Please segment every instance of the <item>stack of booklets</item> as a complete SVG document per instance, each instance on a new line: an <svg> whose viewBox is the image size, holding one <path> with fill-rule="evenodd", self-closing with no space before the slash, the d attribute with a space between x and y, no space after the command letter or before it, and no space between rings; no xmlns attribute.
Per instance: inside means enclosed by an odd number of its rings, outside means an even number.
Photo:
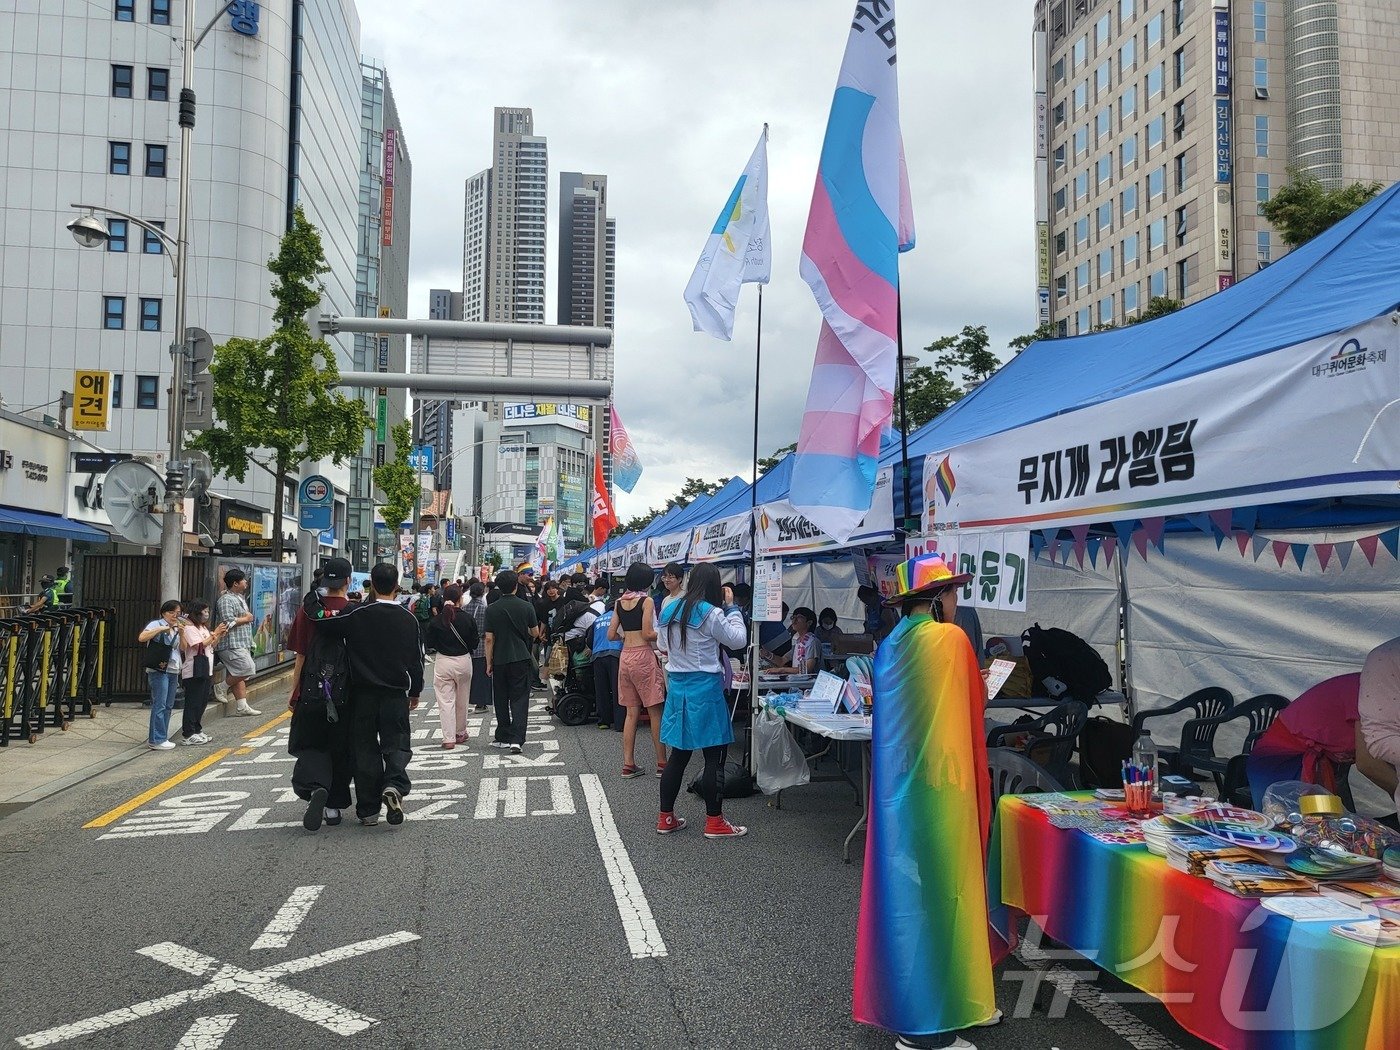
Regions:
<svg viewBox="0 0 1400 1050"><path fill-rule="evenodd" d="M1370 881L1383 875L1382 862L1373 858L1353 854L1339 849L1310 846L1302 846L1285 859L1288 868L1296 873L1321 882L1334 881Z"/></svg>
<svg viewBox="0 0 1400 1050"><path fill-rule="evenodd" d="M1392 910L1396 916L1400 916L1400 885L1387 879L1321 882L1318 886L1323 895L1347 904L1374 917L1381 917L1383 908Z"/></svg>
<svg viewBox="0 0 1400 1050"><path fill-rule="evenodd" d="M1201 844L1193 844L1186 838L1174 839L1168 843L1167 861L1172 867L1197 877L1205 877L1205 864L1215 861L1238 862L1251 862L1256 860L1255 855L1242 849L1227 846L1209 838L1203 837Z"/></svg>
<svg viewBox="0 0 1400 1050"><path fill-rule="evenodd" d="M1386 877L1400 883L1400 847L1391 847L1385 851L1383 859L1383 870Z"/></svg>
<svg viewBox="0 0 1400 1050"><path fill-rule="evenodd" d="M1203 873L1216 886L1238 897L1258 898L1284 894L1295 894L1309 891L1312 887L1307 880L1285 869L1254 861L1228 861L1216 859L1205 862Z"/></svg>
<svg viewBox="0 0 1400 1050"><path fill-rule="evenodd" d="M1400 922L1386 917L1368 920L1338 924L1330 928L1334 934L1371 946L1384 948L1400 945Z"/></svg>

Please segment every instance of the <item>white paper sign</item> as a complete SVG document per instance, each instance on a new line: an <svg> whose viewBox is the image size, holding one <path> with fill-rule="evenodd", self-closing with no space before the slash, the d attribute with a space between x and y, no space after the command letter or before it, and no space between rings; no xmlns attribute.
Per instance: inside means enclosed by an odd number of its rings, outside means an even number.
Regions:
<svg viewBox="0 0 1400 1050"><path fill-rule="evenodd" d="M814 701L830 703L840 699L844 680L827 671L820 671L810 690L809 696Z"/></svg>
<svg viewBox="0 0 1400 1050"><path fill-rule="evenodd" d="M995 659L987 670L983 672L989 702L997 696L1016 666L1015 661L1000 659Z"/></svg>
<svg viewBox="0 0 1400 1050"><path fill-rule="evenodd" d="M753 597L753 619L762 622L782 622L783 588L783 573L781 559L762 559L756 562Z"/></svg>

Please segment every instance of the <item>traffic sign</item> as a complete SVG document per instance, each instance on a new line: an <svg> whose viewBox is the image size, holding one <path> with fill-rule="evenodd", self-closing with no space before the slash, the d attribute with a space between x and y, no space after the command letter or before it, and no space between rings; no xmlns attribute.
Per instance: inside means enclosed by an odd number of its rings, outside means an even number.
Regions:
<svg viewBox="0 0 1400 1050"><path fill-rule="evenodd" d="M298 517L299 525L302 529L320 532L331 528L333 522L334 490L329 480L322 475L311 475L301 481L298 492Z"/></svg>
<svg viewBox="0 0 1400 1050"><path fill-rule="evenodd" d="M435 446L415 446L412 450L409 457L409 466L418 474L434 473L434 460Z"/></svg>

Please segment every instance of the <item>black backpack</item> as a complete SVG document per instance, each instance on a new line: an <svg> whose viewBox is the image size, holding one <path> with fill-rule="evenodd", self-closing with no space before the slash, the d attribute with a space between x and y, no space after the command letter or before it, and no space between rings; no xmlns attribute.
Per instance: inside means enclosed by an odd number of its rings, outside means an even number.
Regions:
<svg viewBox="0 0 1400 1050"><path fill-rule="evenodd" d="M1056 679L1066 687L1064 697L1050 693L1056 699L1071 698L1087 704L1095 703L1098 694L1112 686L1112 677L1104 660L1089 644L1071 632L1058 628L1043 629L1037 622L1022 634L1023 650L1029 662L1034 685L1047 690L1046 679Z"/></svg>
<svg viewBox="0 0 1400 1050"><path fill-rule="evenodd" d="M348 703L348 689L350 674L347 645L344 639L331 637L313 628L309 647L304 659L299 692L300 702L315 698L324 702L327 721L336 722Z"/></svg>

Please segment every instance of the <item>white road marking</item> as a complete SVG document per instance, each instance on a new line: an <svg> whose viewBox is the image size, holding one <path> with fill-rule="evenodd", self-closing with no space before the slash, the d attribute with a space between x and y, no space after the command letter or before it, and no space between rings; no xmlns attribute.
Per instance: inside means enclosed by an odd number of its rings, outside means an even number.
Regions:
<svg viewBox="0 0 1400 1050"><path fill-rule="evenodd" d="M167 942L141 949L138 953L199 977L213 975L207 984L16 1038L19 1044L27 1048L39 1048L86 1036L228 993L240 994L269 1005L341 1035L351 1035L379 1022L375 1019L277 983L281 977L419 940L419 936L405 930L297 959L249 971Z"/></svg>
<svg viewBox="0 0 1400 1050"><path fill-rule="evenodd" d="M198 1018L187 1031L173 1050L217 1050L238 1019L238 1014L224 1014Z"/></svg>
<svg viewBox="0 0 1400 1050"><path fill-rule="evenodd" d="M1102 991L1082 979L1081 975L1070 969L1057 964L1046 965L1046 960L1053 956L1026 943L1013 953L1030 968L1040 968L1045 980L1054 986L1057 994L1074 1002L1101 1024L1126 1042L1134 1050L1181 1050L1181 1048L1160 1032L1140 1020Z"/></svg>
<svg viewBox="0 0 1400 1050"><path fill-rule="evenodd" d="M498 803L502 804L503 810L499 815L507 818L525 816L527 812L526 795L527 778L509 778L504 781L504 789L500 778L492 777L483 777L480 782L477 801L474 815L476 819L492 819L498 816Z"/></svg>
<svg viewBox="0 0 1400 1050"><path fill-rule="evenodd" d="M618 909L631 954L634 959L665 957L668 952L613 818L601 781L595 774L581 774L580 781L594 832Z"/></svg>
<svg viewBox="0 0 1400 1050"><path fill-rule="evenodd" d="M270 921L262 933L252 944L252 950L286 947L297 930L305 919L311 907L325 888L324 884L297 887Z"/></svg>

